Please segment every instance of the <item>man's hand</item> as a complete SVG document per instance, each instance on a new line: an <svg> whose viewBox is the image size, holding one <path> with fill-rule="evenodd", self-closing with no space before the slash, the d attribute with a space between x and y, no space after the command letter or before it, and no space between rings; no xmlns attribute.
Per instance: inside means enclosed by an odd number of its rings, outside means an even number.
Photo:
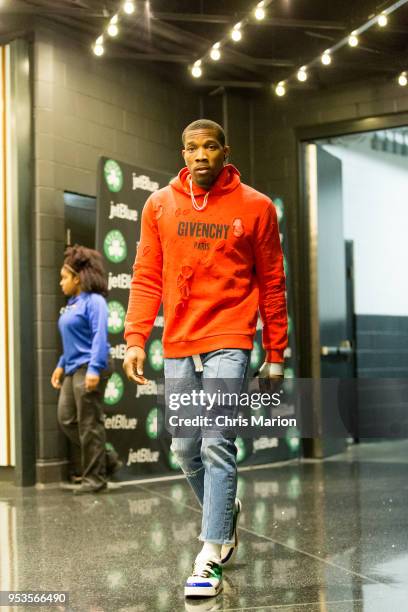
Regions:
<svg viewBox="0 0 408 612"><path fill-rule="evenodd" d="M53 372L51 378L51 385L56 389L60 389L62 385L61 383L61 379L64 373L64 369L60 367L57 367Z"/></svg>
<svg viewBox="0 0 408 612"><path fill-rule="evenodd" d="M143 375L144 362L146 358L146 354L144 350L140 347L130 347L126 352L125 358L123 364L123 368L129 380L131 380L137 384L144 385L148 383L148 381Z"/></svg>
<svg viewBox="0 0 408 612"><path fill-rule="evenodd" d="M91 374L87 373L85 377L85 388L87 392L91 392L95 390L98 386L100 380L100 376L95 374Z"/></svg>
<svg viewBox="0 0 408 612"><path fill-rule="evenodd" d="M265 378L271 380L283 380L284 376L283 371L280 375L276 371L278 364L264 362L262 366L259 371L259 378ZM283 370L283 365L282 368Z"/></svg>
<svg viewBox="0 0 408 612"><path fill-rule="evenodd" d="M269 393L273 393L278 391L280 386L280 382L284 379L284 375L275 372L280 369L276 367L277 364L270 363L264 362L259 371L259 387L261 392Z"/></svg>

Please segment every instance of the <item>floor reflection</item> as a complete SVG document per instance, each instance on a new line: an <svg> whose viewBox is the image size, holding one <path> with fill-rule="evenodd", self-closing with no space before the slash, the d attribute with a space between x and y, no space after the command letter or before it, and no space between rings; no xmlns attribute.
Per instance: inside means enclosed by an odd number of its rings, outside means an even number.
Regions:
<svg viewBox="0 0 408 612"><path fill-rule="evenodd" d="M169 612L185 610L307 610L319 612L405 610L408 602L408 540L407 517L408 489L405 462L400 460L408 450L407 441L387 445L375 444L363 445L325 463L302 463L240 472L238 490L243 503L239 549L235 565L225 572L224 590L217 598L206 600L183 600L183 584L199 549L200 511L190 490L183 481L142 484L113 489L99 495L78 497L59 490L18 489L7 483L0 484L0 590L66 591L70 593L70 610L101 612L130 611L145 612Z"/></svg>

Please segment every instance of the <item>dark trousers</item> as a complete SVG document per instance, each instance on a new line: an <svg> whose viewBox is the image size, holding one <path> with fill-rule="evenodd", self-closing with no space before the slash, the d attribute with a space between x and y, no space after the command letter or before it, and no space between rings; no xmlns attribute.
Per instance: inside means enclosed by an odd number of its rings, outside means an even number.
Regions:
<svg viewBox="0 0 408 612"><path fill-rule="evenodd" d="M103 484L106 480L106 461L105 446L106 438L103 415L103 399L106 385L111 372L111 368L101 372L99 385L95 391L87 392L85 388L85 380L87 365L83 365L74 374L65 376L59 396L58 407L58 421L63 432L69 439L73 446L80 450L82 467L82 480L93 485Z"/></svg>

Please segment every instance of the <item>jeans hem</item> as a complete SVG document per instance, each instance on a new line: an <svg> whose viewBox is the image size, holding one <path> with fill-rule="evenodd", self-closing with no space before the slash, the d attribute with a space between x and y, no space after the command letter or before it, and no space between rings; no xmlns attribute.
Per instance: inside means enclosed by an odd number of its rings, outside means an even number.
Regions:
<svg viewBox="0 0 408 612"><path fill-rule="evenodd" d="M217 539L205 538L200 535L197 539L201 542L208 542L214 544L231 546L235 544L235 540L221 540Z"/></svg>

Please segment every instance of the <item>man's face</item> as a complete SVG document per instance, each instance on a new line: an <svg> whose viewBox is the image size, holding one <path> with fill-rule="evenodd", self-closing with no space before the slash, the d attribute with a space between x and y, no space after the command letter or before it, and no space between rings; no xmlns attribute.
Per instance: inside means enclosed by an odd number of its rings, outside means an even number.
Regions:
<svg viewBox="0 0 408 612"><path fill-rule="evenodd" d="M216 130L206 128L189 131L185 134L184 148L182 152L186 165L190 172L194 182L201 187L209 189L224 166L225 157L229 154L229 147L223 145L219 142Z"/></svg>

